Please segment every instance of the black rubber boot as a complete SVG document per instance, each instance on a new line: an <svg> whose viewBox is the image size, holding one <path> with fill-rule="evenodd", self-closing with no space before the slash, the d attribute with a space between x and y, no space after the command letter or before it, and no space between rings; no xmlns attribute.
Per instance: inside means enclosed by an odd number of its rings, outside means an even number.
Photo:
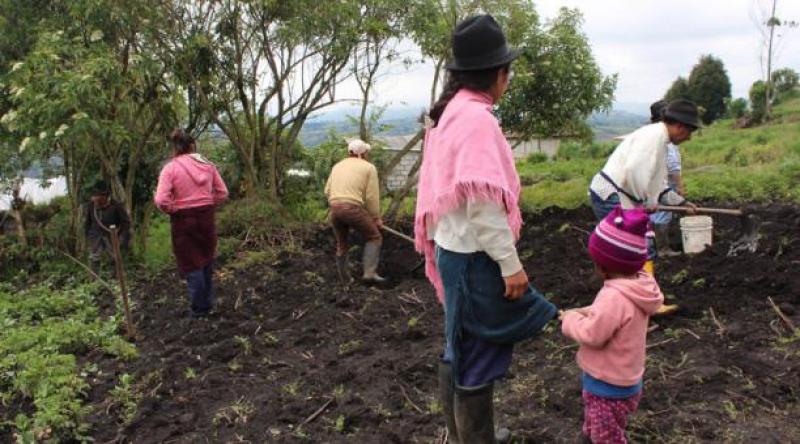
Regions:
<svg viewBox="0 0 800 444"><path fill-rule="evenodd" d="M451 364L440 361L438 370L439 388L439 396L442 407L448 434L448 444L460 444L454 411L454 384Z"/></svg>
<svg viewBox="0 0 800 444"><path fill-rule="evenodd" d="M659 224L654 226L654 231L656 239L657 253L658 257L671 257L678 256L682 253L672 250L669 244L669 225L663 224Z"/></svg>
<svg viewBox="0 0 800 444"><path fill-rule="evenodd" d="M454 408L456 424L461 444L501 444L510 441L510 433L508 429L500 429L495 434L494 425L494 417L493 400L494 384L490 383L479 387L473 388L456 387Z"/></svg>

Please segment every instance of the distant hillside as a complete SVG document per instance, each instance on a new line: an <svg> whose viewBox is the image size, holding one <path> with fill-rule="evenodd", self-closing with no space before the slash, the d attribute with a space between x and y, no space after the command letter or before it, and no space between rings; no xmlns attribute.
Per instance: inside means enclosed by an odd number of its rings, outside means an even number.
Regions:
<svg viewBox="0 0 800 444"><path fill-rule="evenodd" d="M357 116L358 108L345 108L323 114L307 122L304 126L299 139L305 146L312 147L318 145L327 139L329 133L334 130L337 134L350 135L357 133L358 129L356 124L350 120L348 116ZM595 139L599 141L608 140L616 136L628 133L643 125L649 119L645 116L617 109L605 113L595 113L587 120L595 135ZM380 135L387 136L407 135L416 132L418 125L417 120L422 110L412 107L396 107L387 109L381 122L386 128Z"/></svg>
<svg viewBox="0 0 800 444"><path fill-rule="evenodd" d="M615 110L605 113L595 113L587 120L595 135L595 140L602 141L611 139L614 137L628 133L647 123L649 119L645 116L621 110Z"/></svg>

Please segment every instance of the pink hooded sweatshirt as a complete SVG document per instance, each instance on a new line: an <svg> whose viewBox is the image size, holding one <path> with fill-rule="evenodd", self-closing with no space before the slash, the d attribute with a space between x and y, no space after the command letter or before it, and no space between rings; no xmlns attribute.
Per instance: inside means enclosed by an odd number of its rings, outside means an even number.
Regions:
<svg viewBox="0 0 800 444"><path fill-rule="evenodd" d="M663 296L657 283L650 274L640 271L635 279L610 279L606 281L591 306L587 307L588 317L572 310L566 313L562 322L562 333L580 344L577 360L579 367L591 376L607 383L620 386L629 386L637 384L641 379L644 372L647 330L649 317L663 304Z"/></svg>
<svg viewBox="0 0 800 444"><path fill-rule="evenodd" d="M228 197L228 191L226 186L213 163L197 153L180 155L174 158L164 166L160 174L156 194L154 200L157 207L166 213L173 213L179 210L211 205L218 205Z"/></svg>

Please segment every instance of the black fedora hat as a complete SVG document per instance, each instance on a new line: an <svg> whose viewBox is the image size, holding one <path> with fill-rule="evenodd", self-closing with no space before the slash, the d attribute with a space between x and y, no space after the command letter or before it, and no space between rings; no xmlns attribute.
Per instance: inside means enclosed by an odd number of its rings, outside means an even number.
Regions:
<svg viewBox="0 0 800 444"><path fill-rule="evenodd" d="M108 183L103 180L97 180L93 185L91 189L92 195L107 195L111 193L111 189Z"/></svg>
<svg viewBox="0 0 800 444"><path fill-rule="evenodd" d="M491 15L485 14L470 17L458 23L452 35L452 49L454 58L453 62L447 65L447 69L454 71L471 71L488 69L506 65L518 57L520 52L507 46L505 35L499 25Z"/></svg>
<svg viewBox="0 0 800 444"><path fill-rule="evenodd" d="M698 112L697 105L692 101L684 99L678 99L669 103L666 107L663 113L663 118L667 118L697 129L703 127L698 117Z"/></svg>

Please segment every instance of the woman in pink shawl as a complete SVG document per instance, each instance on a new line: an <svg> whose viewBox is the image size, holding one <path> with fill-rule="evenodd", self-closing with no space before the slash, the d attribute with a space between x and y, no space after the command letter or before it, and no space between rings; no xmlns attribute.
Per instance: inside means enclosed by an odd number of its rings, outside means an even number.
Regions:
<svg viewBox="0 0 800 444"><path fill-rule="evenodd" d="M529 284L515 247L522 222L518 204L520 184L511 149L493 113L493 107L507 89L511 74L510 65L519 52L508 47L502 29L490 15L478 15L458 23L452 38L454 62L448 66L448 80L439 99L429 114L435 125L426 132L415 219L416 248L426 256L426 273L445 309L445 349L439 364L440 393L450 442L491 443L509 438L509 431L503 428L495 434L493 418L494 381L504 376L511 362L513 344L536 335L556 315L557 309Z"/></svg>

